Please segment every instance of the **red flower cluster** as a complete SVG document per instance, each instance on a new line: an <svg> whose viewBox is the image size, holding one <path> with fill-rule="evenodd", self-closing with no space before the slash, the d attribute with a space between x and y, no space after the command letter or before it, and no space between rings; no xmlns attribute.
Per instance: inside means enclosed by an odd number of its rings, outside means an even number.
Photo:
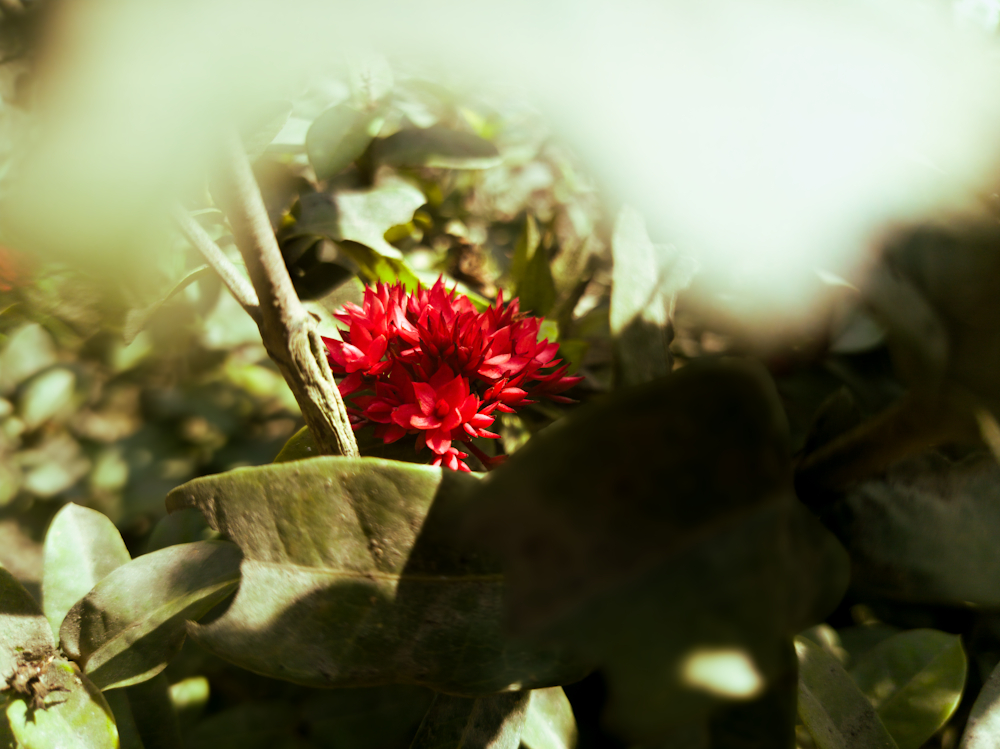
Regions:
<svg viewBox="0 0 1000 749"><path fill-rule="evenodd" d="M519 312L517 298L504 305L501 292L495 304L479 314L466 296L447 291L441 278L432 286L408 294L401 284L376 286L365 290L363 308L349 302L335 317L349 328L341 331L343 341L324 338L333 374L346 375L339 385L355 429L373 422L376 436L390 443L415 433L417 452L427 445L436 456L432 464L468 471L463 459L469 457L451 444L459 440L489 467L497 462L470 443L473 437L497 438L489 429L497 411L510 413L542 396L560 402L572 402L560 394L583 378L568 375L556 356L558 344L538 339L541 320Z"/></svg>

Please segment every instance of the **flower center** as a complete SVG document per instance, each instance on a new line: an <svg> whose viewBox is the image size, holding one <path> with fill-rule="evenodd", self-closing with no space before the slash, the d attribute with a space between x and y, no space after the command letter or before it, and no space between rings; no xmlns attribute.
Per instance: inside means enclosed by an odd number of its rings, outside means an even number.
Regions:
<svg viewBox="0 0 1000 749"><path fill-rule="evenodd" d="M450 406L447 401L443 399L439 399L435 406L434 413L436 417L441 418L445 417L451 410Z"/></svg>

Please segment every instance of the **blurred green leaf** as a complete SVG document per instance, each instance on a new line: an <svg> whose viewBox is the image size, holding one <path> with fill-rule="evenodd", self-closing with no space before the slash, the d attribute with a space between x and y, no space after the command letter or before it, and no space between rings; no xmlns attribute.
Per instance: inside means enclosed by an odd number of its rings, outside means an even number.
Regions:
<svg viewBox="0 0 1000 749"><path fill-rule="evenodd" d="M97 583L114 570L130 561L131 557L116 527L106 516L93 510L70 503L64 506L55 516L47 532L44 547L44 561L42 587L44 612L55 636L58 637L63 619L72 606L91 590Z"/></svg>
<svg viewBox="0 0 1000 749"><path fill-rule="evenodd" d="M901 749L917 749L947 722L959 704L965 684L967 664L960 637L929 629L916 629L894 635L871 649L851 668L850 675L875 707L883 723Z"/></svg>
<svg viewBox="0 0 1000 749"><path fill-rule="evenodd" d="M138 732L146 749L183 749L177 717L173 709L170 686L164 674L160 673L152 678L117 691L121 691L126 693Z"/></svg>
<svg viewBox="0 0 1000 749"><path fill-rule="evenodd" d="M526 218L524 229L518 239L512 259L510 270L511 285L516 289L524 279L529 260L535 254L540 242L540 236L535 218L529 213Z"/></svg>
<svg viewBox="0 0 1000 749"><path fill-rule="evenodd" d="M357 265L365 281L372 284L379 282L390 284L401 282L407 291L416 291L420 281L403 260L384 256L364 245L353 242L345 242L340 245L343 250Z"/></svg>
<svg viewBox="0 0 1000 749"><path fill-rule="evenodd" d="M577 727L572 708L569 701L561 687L553 687L546 689L531 690L526 720L521 733L521 749L576 749L578 738Z"/></svg>
<svg viewBox="0 0 1000 749"><path fill-rule="evenodd" d="M166 548L140 557L109 573L91 592L70 609L63 622L60 632L61 644L66 653L81 665L94 683L105 689L137 684L159 674L183 643L187 621L199 618L234 591L239 583L239 548L225 541L203 541Z"/></svg>
<svg viewBox="0 0 1000 749"><path fill-rule="evenodd" d="M347 104L338 104L322 113L311 125L306 136L306 148L309 160L319 180L325 180L336 175L361 156L372 140L372 125L376 118L375 113L360 111Z"/></svg>
<svg viewBox="0 0 1000 749"><path fill-rule="evenodd" d="M57 366L37 376L27 384L19 400L20 415L28 430L34 430L57 415L63 414L71 409L76 383L76 376L71 370Z"/></svg>
<svg viewBox="0 0 1000 749"><path fill-rule="evenodd" d="M529 259L525 267L523 277L516 288L516 294L520 301L520 308L540 317L546 315L552 308L556 299L556 291L551 269L546 251L539 245Z"/></svg>
<svg viewBox="0 0 1000 749"><path fill-rule="evenodd" d="M122 336L124 342L126 346L132 343L154 315L161 309L163 305L190 285L211 275L214 271L208 265L201 265L185 274L171 289L163 298L146 307L130 310L126 316Z"/></svg>
<svg viewBox="0 0 1000 749"><path fill-rule="evenodd" d="M670 326L676 294L689 284L695 272L695 263L672 246L655 247L648 236L643 218L634 208L622 207L616 220L612 243L614 262L610 318L611 332L615 339L616 381L619 387L642 383L671 372L672 362L669 346L672 335Z"/></svg>
<svg viewBox="0 0 1000 749"><path fill-rule="evenodd" d="M1000 749L1000 664L993 669L976 699L971 709L959 749Z"/></svg>
<svg viewBox="0 0 1000 749"><path fill-rule="evenodd" d="M794 642L799 661L799 690L798 711L801 719L809 731L819 749L897 749L895 742L869 701L837 660L807 638L797 637Z"/></svg>
<svg viewBox="0 0 1000 749"><path fill-rule="evenodd" d="M570 644L602 669L610 685L606 722L633 740L654 740L672 728L706 717L721 702L755 693L785 672L789 637L832 611L847 586L847 559L834 538L797 502L789 484L787 426L773 386L763 369L742 360L694 362L667 377L582 408L542 432L486 478L476 496L472 532L505 558L508 618L515 632ZM717 683L698 670L718 655L732 677Z"/></svg>
<svg viewBox="0 0 1000 749"><path fill-rule="evenodd" d="M411 745L410 749L505 749L519 749L521 735L527 716L531 692L521 691L471 698L438 694L423 720Z"/></svg>
<svg viewBox="0 0 1000 749"><path fill-rule="evenodd" d="M144 553L150 553L171 546L207 540L206 533L211 532L201 513L196 510L179 511L161 518L150 535Z"/></svg>
<svg viewBox="0 0 1000 749"><path fill-rule="evenodd" d="M169 696L172 708L182 726L194 723L206 708L210 695L210 684L207 678L203 676L193 676L170 685L169 690Z"/></svg>
<svg viewBox="0 0 1000 749"><path fill-rule="evenodd" d="M488 141L472 133L452 130L439 124L423 129L415 128L405 129L375 143L373 147L373 157L378 162L398 167L431 167L457 169L486 169L499 165L502 160L495 146Z"/></svg>
<svg viewBox="0 0 1000 749"><path fill-rule="evenodd" d="M388 177L380 180L374 187L361 190L342 190L332 194L314 193L303 195L300 200L301 214L294 228L295 234L312 234L328 237L337 242L348 240L361 244L388 258L402 259L401 253L384 239L384 235L391 227L411 221L415 210L426 202L424 195L418 188L398 177Z"/></svg>
<svg viewBox="0 0 1000 749"><path fill-rule="evenodd" d="M185 735L185 749L270 749L280 745L280 741L291 736L295 720L294 707L286 702L273 701L269 702L248 702L214 715L201 722Z"/></svg>
<svg viewBox="0 0 1000 749"><path fill-rule="evenodd" d="M104 696L112 712L119 735L119 749L145 749L133 716L126 690L119 689L117 690L109 690Z"/></svg>
<svg viewBox="0 0 1000 749"><path fill-rule="evenodd" d="M0 393L5 395L11 392L22 382L36 373L56 363L57 357L54 342L51 335L41 326L35 323L30 323L21 327L9 336L0 352Z"/></svg>
<svg viewBox="0 0 1000 749"><path fill-rule="evenodd" d="M34 708L23 698L8 698L4 706L7 720L20 748L27 749L119 749L118 733L112 712L102 694L73 664L59 658L44 667L40 680L50 692L43 702L44 707Z"/></svg>
<svg viewBox="0 0 1000 749"><path fill-rule="evenodd" d="M1000 590L993 582L1000 577L1000 560L994 550L1000 529L1000 468L990 456L955 462L935 453L897 463L879 478L861 483L825 514L825 522L841 538L850 555L852 564L852 585L867 594L911 601L992 607L1000 606Z"/></svg>
<svg viewBox="0 0 1000 749"><path fill-rule="evenodd" d="M254 161L264 153L267 147L284 127L293 111L292 103L287 101L272 101L260 107L244 125L241 134L244 147L250 160Z"/></svg>
<svg viewBox="0 0 1000 749"><path fill-rule="evenodd" d="M879 623L852 626L837 631L841 646L848 656L846 667L850 668L865 654L874 647L886 639L900 632L899 627Z"/></svg>
<svg viewBox="0 0 1000 749"><path fill-rule="evenodd" d="M581 677L587 671L558 649L532 647L504 635L500 619L500 598L505 584L495 564L459 539L455 529L467 507L476 478L432 467L367 458L320 457L234 471L191 481L167 495L168 511L198 506L212 527L238 543L245 555L239 592L225 614L208 625L189 627L193 639L219 656L259 673L314 686L360 686L397 683L422 685L459 694L476 694L553 685Z"/></svg>

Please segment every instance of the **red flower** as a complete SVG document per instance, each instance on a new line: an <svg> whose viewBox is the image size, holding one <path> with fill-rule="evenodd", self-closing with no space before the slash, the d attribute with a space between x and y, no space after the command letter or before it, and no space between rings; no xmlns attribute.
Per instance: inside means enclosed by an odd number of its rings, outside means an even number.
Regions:
<svg viewBox="0 0 1000 749"><path fill-rule="evenodd" d="M377 437L389 443L415 433L417 451L427 445L436 456L432 465L444 465L454 470L470 470L462 459L469 456L451 445L456 439L464 443L489 468L504 458L490 458L469 441L475 437L498 438L487 429L495 419L494 411L511 412L541 396L561 402L572 402L559 394L583 379L566 375L567 367L555 359L559 345L538 339L541 320L520 313L516 298L505 305L501 294L485 312L478 313L468 298L446 290L442 278L429 289L422 287L410 295L399 284L366 289L362 308L349 302L335 318L348 326L341 341L324 338L333 372L345 376L340 385L341 393L352 401L348 411L356 428L372 422ZM353 394L366 390L374 395Z"/></svg>

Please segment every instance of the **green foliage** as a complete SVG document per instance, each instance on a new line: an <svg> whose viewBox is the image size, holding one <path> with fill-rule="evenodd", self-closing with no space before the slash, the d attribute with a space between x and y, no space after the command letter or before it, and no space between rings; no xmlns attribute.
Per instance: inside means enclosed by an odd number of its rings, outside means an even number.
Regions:
<svg viewBox="0 0 1000 749"><path fill-rule="evenodd" d="M893 737L900 749L917 749L947 722L958 705L965 684L967 662L959 637L928 629L917 629L894 635L880 643L863 655L851 669L851 677L876 709L882 722Z"/></svg>
<svg viewBox="0 0 1000 749"><path fill-rule="evenodd" d="M68 611L60 630L60 644L68 655L80 664L91 680L103 689L127 686L145 681L163 670L182 645L186 631L186 621L199 618L232 593L239 583L240 552L233 544L221 541L205 541L169 547L140 557L112 571Z"/></svg>
<svg viewBox="0 0 1000 749"><path fill-rule="evenodd" d="M411 749L463 749L475 747L486 749L517 749L520 744L520 736L526 719L531 692L523 691L475 697L460 697L442 694L438 694L424 718L411 745Z"/></svg>
<svg viewBox="0 0 1000 749"><path fill-rule="evenodd" d="M532 647L503 635L500 614L504 580L495 562L461 540L456 530L467 510L476 479L441 469L367 458L322 457L241 470L193 481L168 495L168 510L199 507L211 526L235 542L244 554L239 592L226 613L209 624L190 628L192 638L209 650L252 671L314 686L361 686L398 683L427 686L456 694L479 695L515 688L546 687L583 676L587 670L558 649Z"/></svg>
<svg viewBox="0 0 1000 749"><path fill-rule="evenodd" d="M799 636L795 641L799 662L799 692L798 709L799 715L819 749L896 749L896 744L872 705L836 659L808 639Z"/></svg>

